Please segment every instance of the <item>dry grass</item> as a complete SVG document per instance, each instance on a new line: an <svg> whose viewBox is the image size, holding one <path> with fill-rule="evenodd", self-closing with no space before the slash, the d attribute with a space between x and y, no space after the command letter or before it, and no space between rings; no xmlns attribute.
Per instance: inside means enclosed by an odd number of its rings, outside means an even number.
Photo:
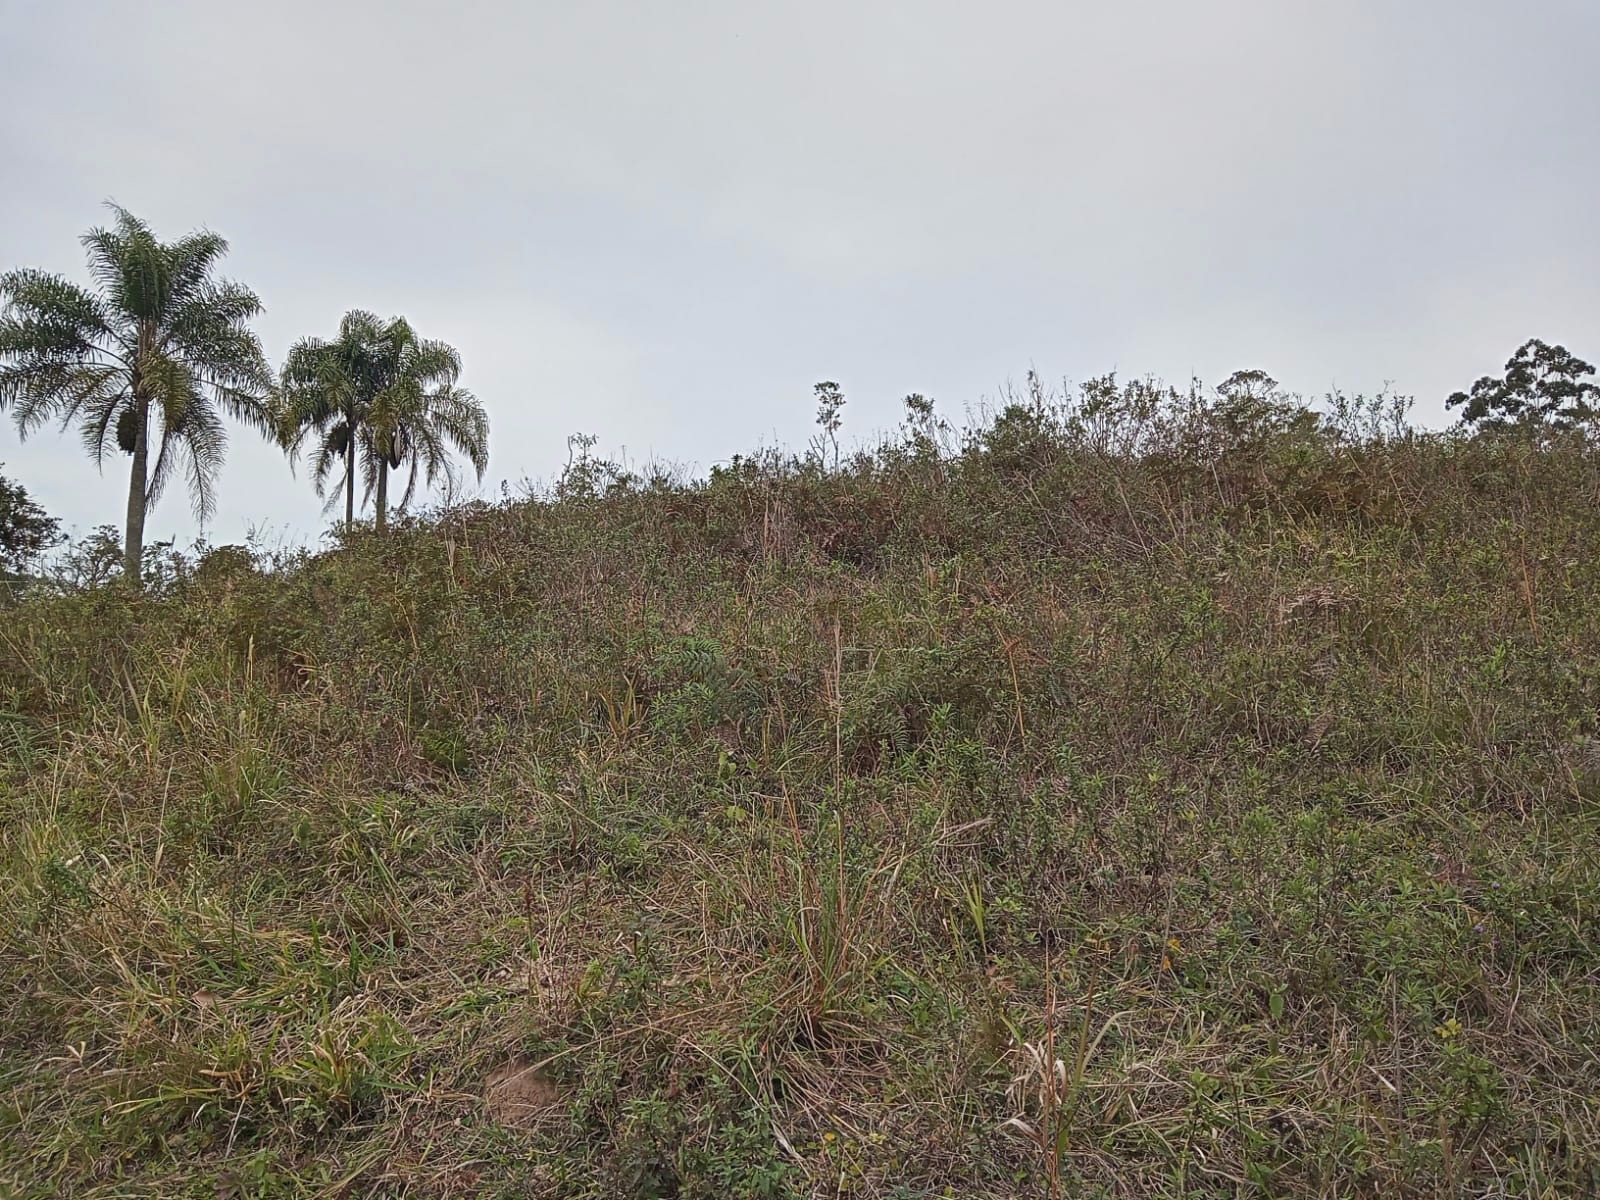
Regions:
<svg viewBox="0 0 1600 1200"><path fill-rule="evenodd" d="M1599 774L1592 754L1600 692L1600 461L1588 447L1314 431L1288 412L1147 414L1134 395L1125 410L1016 407L941 455L920 434L846 466L743 462L703 484L620 482L582 461L554 499L460 512L294 561L202 560L139 600L111 588L38 599L10 612L0 634L0 1191L22 1196L1583 1196L1600 1190Z"/></svg>

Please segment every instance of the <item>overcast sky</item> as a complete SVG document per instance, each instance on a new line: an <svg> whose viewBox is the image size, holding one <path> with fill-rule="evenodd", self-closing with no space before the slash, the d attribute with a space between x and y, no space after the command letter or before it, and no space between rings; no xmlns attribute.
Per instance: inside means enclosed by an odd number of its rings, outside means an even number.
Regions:
<svg viewBox="0 0 1600 1200"><path fill-rule="evenodd" d="M1237 367L1261 367L1304 394L1396 386L1415 395L1424 422L1443 421L1442 396L1495 369L1531 335L1600 356L1600 5L1593 0L1058 0L1034 3L832 0L639 3L151 0L0 0L0 269L34 265L84 279L80 236L113 197L169 238L203 225L232 240L224 273L256 288L267 308L258 326L274 365L299 335L331 335L347 308L406 315L423 335L454 343L493 423L488 489L558 471L570 432L598 434L602 450L704 468L762 443L803 444L812 432L812 383L836 378L847 393L846 432L862 436L895 423L903 394L921 390L954 415L1035 367L1050 380L1118 372L1215 382ZM255 525L272 541L314 539L326 523L308 481L255 435L236 427L211 538L234 541ZM121 519L125 459L98 475L72 438L45 431L21 446L5 419L0 459L51 510L79 528ZM152 515L154 537L196 532L176 488Z"/></svg>

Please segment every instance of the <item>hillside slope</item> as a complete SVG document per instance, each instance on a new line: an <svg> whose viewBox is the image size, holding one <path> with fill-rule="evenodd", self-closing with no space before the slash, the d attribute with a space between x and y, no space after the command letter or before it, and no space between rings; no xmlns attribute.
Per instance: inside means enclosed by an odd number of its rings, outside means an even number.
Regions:
<svg viewBox="0 0 1600 1200"><path fill-rule="evenodd" d="M218 552L142 599L109 587L26 604L0 624L0 1191L23 1196L1579 1196L1600 1192L1600 741L1600 455L1587 447L1331 429L1283 406L1200 406L1153 419L1132 387L1089 409L1013 408L945 454L921 431L832 472L814 463L738 462L701 484L628 481L583 462L549 499L459 511L267 569L238 550Z"/></svg>

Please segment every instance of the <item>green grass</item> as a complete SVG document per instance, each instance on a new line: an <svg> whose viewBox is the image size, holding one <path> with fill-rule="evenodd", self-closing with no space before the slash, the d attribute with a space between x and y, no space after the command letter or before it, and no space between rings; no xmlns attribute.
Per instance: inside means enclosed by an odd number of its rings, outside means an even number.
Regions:
<svg viewBox="0 0 1600 1200"><path fill-rule="evenodd" d="M1600 1190L1600 455L1584 444L1387 434L1350 416L1317 426L1286 408L1207 405L1132 387L1059 405L1015 406L941 453L923 427L833 472L814 462L742 461L701 483L629 479L584 460L550 498L468 509L271 565L228 551L186 566L143 598L109 587L29 601L0 623L0 1195L35 1197L638 1196L1588 1196Z"/></svg>

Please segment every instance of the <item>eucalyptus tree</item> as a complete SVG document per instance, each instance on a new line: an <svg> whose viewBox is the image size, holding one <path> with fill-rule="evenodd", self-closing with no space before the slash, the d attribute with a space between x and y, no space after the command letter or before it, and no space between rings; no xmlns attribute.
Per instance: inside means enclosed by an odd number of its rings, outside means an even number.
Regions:
<svg viewBox="0 0 1600 1200"><path fill-rule="evenodd" d="M334 340L306 339L293 346L282 373L281 434L293 457L310 441L312 474L320 496L330 475L341 469L347 529L355 523L357 475L374 504L377 529L387 528L392 472L407 471L400 508L410 503L420 483L429 487L442 477L454 481L451 449L464 453L480 479L487 464L488 421L481 404L458 383L462 363L457 352L445 343L420 338L402 317L383 322L367 311L347 313Z"/></svg>
<svg viewBox="0 0 1600 1200"><path fill-rule="evenodd" d="M130 457L123 558L124 577L136 587L141 579L146 514L178 470L185 476L196 517L203 521L214 512L216 481L226 457L225 413L270 434L270 371L250 322L262 309L254 291L213 274L229 243L214 232L198 231L164 244L145 222L113 204L112 227L91 229L83 238L94 290L42 270L18 269L0 276L0 408L11 410L23 439L54 419L64 429L76 422L86 451L98 467L114 449Z"/></svg>
<svg viewBox="0 0 1600 1200"><path fill-rule="evenodd" d="M1503 377L1481 377L1468 392L1457 391L1444 401L1448 409L1462 408L1461 422L1474 427L1501 430L1517 427L1532 431L1545 426L1565 430L1592 423L1600 411L1600 388L1592 380L1596 369L1563 347L1532 338L1517 349L1507 364Z"/></svg>

